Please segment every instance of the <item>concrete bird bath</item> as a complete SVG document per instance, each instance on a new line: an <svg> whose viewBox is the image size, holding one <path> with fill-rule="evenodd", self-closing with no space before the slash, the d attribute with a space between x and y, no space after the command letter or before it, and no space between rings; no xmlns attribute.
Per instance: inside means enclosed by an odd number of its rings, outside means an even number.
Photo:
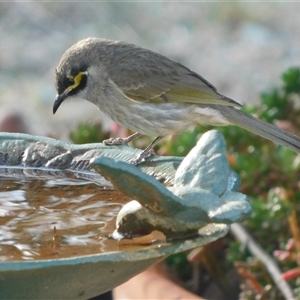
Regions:
<svg viewBox="0 0 300 300"><path fill-rule="evenodd" d="M106 146L102 144L73 145L52 139L21 134L0 134L0 276L0 299L27 298L52 298L87 299L112 289L169 255L201 246L227 235L231 223L242 220L251 210L247 197L237 191L239 187L239 178L229 167L226 157L226 146L222 136L215 131L210 131L204 135L186 158L152 156L144 163L137 167L126 163L140 151L127 146Z"/></svg>

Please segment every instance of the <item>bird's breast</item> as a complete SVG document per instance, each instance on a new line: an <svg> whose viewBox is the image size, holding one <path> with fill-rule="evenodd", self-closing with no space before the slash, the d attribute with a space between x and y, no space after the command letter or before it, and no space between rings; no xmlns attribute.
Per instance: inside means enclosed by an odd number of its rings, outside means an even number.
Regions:
<svg viewBox="0 0 300 300"><path fill-rule="evenodd" d="M180 103L159 103L139 102L130 100L118 89L111 88L106 90L102 95L98 95L96 101L93 101L103 113L125 128L143 134L153 136L163 136L172 134L186 130L192 125L197 123L215 125L227 125L228 123L222 115L221 113L208 106L200 106L196 104Z"/></svg>

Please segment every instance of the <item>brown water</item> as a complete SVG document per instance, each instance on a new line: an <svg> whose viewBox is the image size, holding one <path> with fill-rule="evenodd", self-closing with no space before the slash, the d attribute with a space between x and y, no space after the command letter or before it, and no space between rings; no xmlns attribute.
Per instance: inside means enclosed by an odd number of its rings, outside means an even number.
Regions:
<svg viewBox="0 0 300 300"><path fill-rule="evenodd" d="M0 178L0 261L50 259L84 255L121 250L119 242L108 237L115 229L115 219L122 205L131 200L109 187L102 187L88 181L82 180L46 179L14 180L6 178Z"/></svg>

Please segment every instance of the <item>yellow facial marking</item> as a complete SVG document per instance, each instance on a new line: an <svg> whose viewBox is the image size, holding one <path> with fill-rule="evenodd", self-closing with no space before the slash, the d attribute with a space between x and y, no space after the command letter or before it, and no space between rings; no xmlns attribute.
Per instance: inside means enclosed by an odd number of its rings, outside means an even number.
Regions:
<svg viewBox="0 0 300 300"><path fill-rule="evenodd" d="M85 75L88 73L86 72L79 72L75 77L71 75L67 75L68 78L74 81L74 84L70 85L66 90L65 92L67 93L79 86L80 83L84 74Z"/></svg>

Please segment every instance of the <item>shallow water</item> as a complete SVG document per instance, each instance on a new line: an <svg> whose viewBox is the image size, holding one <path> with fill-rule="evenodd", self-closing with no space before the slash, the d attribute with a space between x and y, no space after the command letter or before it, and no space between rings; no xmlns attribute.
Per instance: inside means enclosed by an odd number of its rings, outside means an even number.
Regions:
<svg viewBox="0 0 300 300"><path fill-rule="evenodd" d="M84 179L55 179L51 178L37 179L14 179L0 176L0 261L52 259L93 254L113 251L124 250L131 246L121 246L118 241L109 238L115 229L115 219L123 204L131 200L108 186L100 186Z"/></svg>

